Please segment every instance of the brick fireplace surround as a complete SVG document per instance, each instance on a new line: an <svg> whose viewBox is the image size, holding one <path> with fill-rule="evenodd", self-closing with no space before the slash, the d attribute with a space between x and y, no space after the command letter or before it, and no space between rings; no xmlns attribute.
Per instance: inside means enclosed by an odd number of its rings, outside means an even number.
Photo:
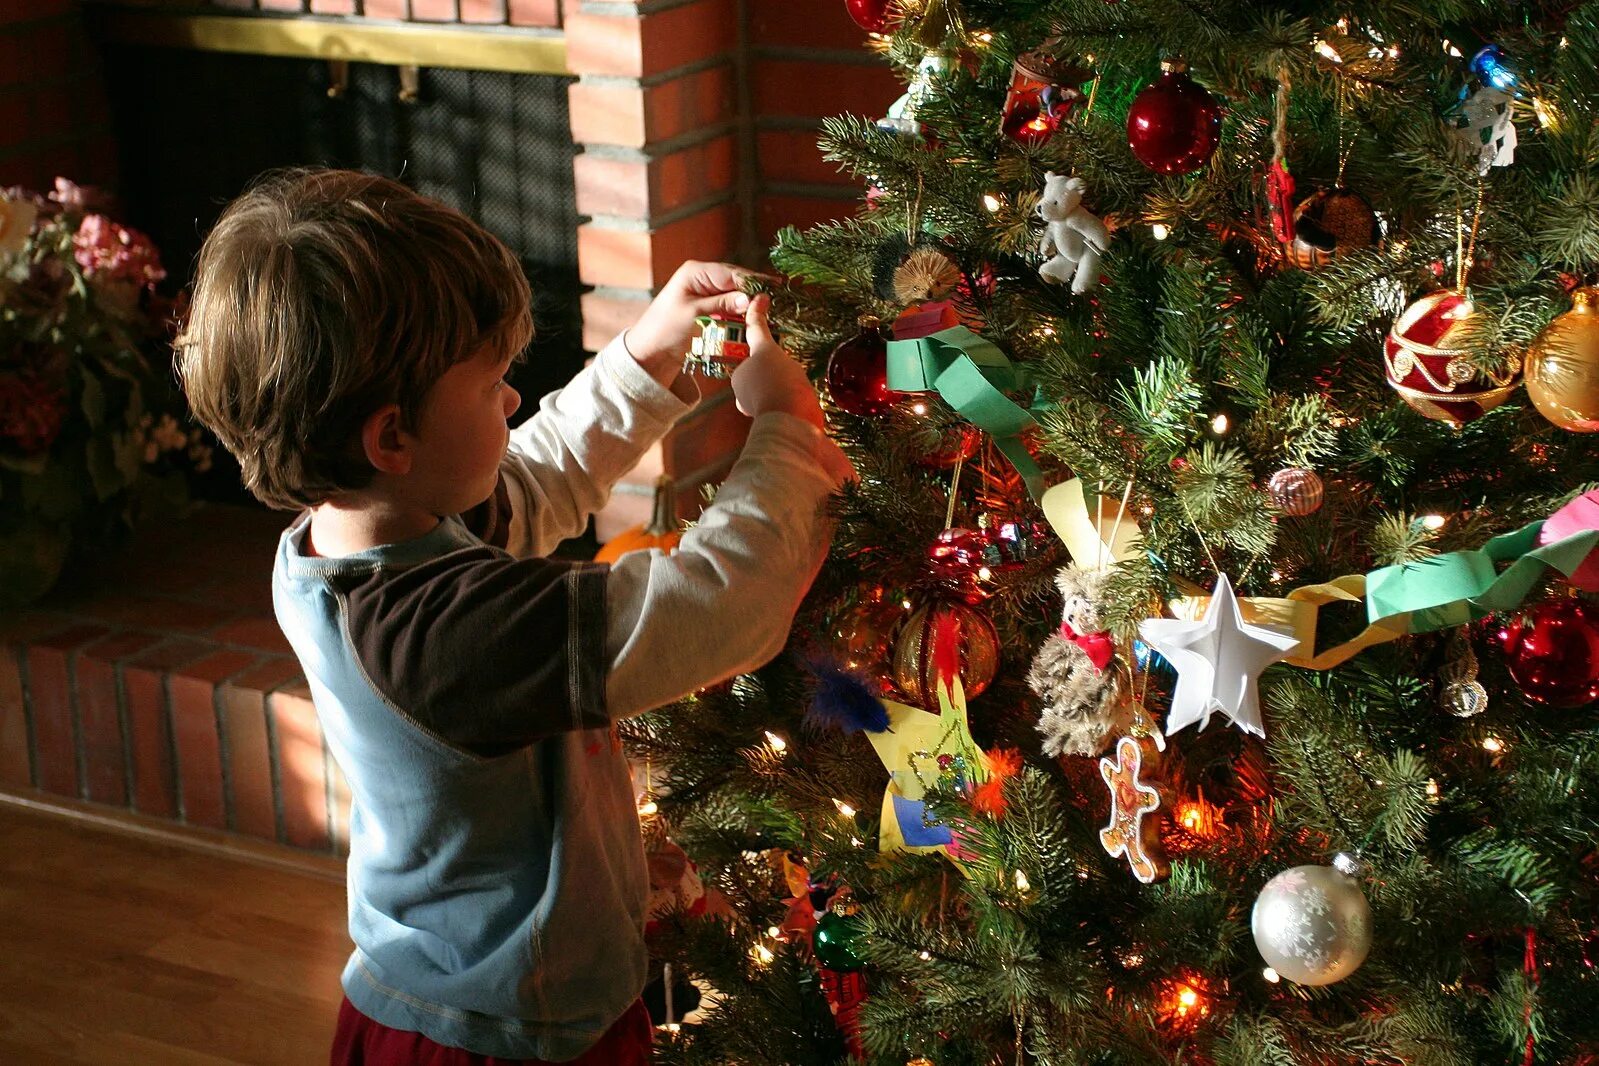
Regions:
<svg viewBox="0 0 1599 1066"><path fill-rule="evenodd" d="M207 504L173 525L145 529L131 549L75 572L38 608L0 617L0 797L59 805L128 823L331 855L346 848L348 795L325 747L303 679L271 615L268 584L272 548L287 515ZM215 0L212 14L247 9L380 21L502 23L492 32L560 32L566 41L577 210L582 214L577 239L585 347L593 351L631 321L683 257L726 258L759 266L777 228L837 218L855 209L860 189L821 158L813 140L820 116L845 112L882 114L901 88L884 63L872 56L838 0L262 0ZM0 184L48 188L56 175L116 188L116 149L86 12L115 7L205 12L201 0L9 0L0 6ZM632 478L645 485L661 470L680 477L725 469L747 426L724 391L710 395ZM600 532L642 519L648 500L621 494Z"/></svg>

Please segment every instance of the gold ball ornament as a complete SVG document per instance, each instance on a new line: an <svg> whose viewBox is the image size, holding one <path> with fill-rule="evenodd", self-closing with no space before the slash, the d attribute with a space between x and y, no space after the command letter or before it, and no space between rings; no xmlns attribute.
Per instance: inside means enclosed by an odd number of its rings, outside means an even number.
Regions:
<svg viewBox="0 0 1599 1066"><path fill-rule="evenodd" d="M1288 261L1298 268L1308 270L1323 265L1337 255L1374 245L1379 237L1378 221L1374 210L1363 197L1345 188L1332 188L1318 191L1300 202L1293 212L1295 239L1284 246Z"/></svg>
<svg viewBox="0 0 1599 1066"><path fill-rule="evenodd" d="M1531 402L1545 418L1560 428L1574 432L1599 432L1599 287L1582 287L1572 293L1572 309L1555 318L1529 347L1525 362L1525 385Z"/></svg>
<svg viewBox="0 0 1599 1066"><path fill-rule="evenodd" d="M1512 393L1520 375L1520 360L1514 360L1501 374L1484 374L1470 363L1459 343L1466 323L1475 312L1469 297L1457 291L1443 288L1411 304L1398 318L1385 340L1384 358L1387 383L1414 409L1430 419L1448 422L1458 428L1500 405Z"/></svg>
<svg viewBox="0 0 1599 1066"><path fill-rule="evenodd" d="M951 621L958 626L961 682L964 694L969 699L983 692L993 680L998 668L1000 656L999 636L993 622L982 612L960 602L939 602L919 608L907 619L897 638L892 665L894 682L909 703L928 708L937 707L934 654L934 633L940 624Z"/></svg>

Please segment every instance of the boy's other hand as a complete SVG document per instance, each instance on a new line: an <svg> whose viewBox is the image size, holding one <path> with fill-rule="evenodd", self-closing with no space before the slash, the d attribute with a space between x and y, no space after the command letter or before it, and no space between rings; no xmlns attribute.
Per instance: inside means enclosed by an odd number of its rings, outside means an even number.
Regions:
<svg viewBox="0 0 1599 1066"><path fill-rule="evenodd" d="M743 315L750 305L750 297L740 290L743 280L752 273L730 264L688 261L683 263L651 302L636 324L627 331L626 346L637 362L663 384L670 383L680 369L684 355L696 330L695 318L700 315L717 314Z"/></svg>
<svg viewBox="0 0 1599 1066"><path fill-rule="evenodd" d="M763 294L754 298L745 313L751 355L734 371L731 382L738 409L750 417L774 411L788 413L825 429L825 420L815 391L801 366L772 336L768 322L771 297Z"/></svg>

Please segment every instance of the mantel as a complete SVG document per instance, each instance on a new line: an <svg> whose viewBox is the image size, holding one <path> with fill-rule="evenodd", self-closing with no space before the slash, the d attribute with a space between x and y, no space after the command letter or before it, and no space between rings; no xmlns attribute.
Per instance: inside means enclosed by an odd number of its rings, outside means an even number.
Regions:
<svg viewBox="0 0 1599 1066"><path fill-rule="evenodd" d="M104 38L118 43L228 53L409 66L562 75L568 75L566 35L560 30L531 28L387 22L331 16L216 15L177 14L100 4L90 7L92 23Z"/></svg>

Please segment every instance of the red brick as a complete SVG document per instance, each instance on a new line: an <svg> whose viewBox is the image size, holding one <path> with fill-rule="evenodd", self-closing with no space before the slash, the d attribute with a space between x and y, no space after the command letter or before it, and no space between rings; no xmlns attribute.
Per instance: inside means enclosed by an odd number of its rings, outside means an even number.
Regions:
<svg viewBox="0 0 1599 1066"><path fill-rule="evenodd" d="M32 785L25 702L21 680L20 650L0 643L0 788L25 789Z"/></svg>
<svg viewBox="0 0 1599 1066"><path fill-rule="evenodd" d="M0 620L0 643L24 644L70 627L73 623L69 616L56 612L37 610L23 610L15 612Z"/></svg>
<svg viewBox="0 0 1599 1066"><path fill-rule="evenodd" d="M891 103L903 93L904 86L889 67L877 64L821 63L783 59L768 59L750 65L753 110L756 115L819 117L847 113L877 117L884 115Z"/></svg>
<svg viewBox="0 0 1599 1066"><path fill-rule="evenodd" d="M284 842L298 847L327 850L332 847L328 802L327 758L320 724L307 688L303 685L287 686L268 695L268 712L272 718L277 747L278 780L283 812Z"/></svg>
<svg viewBox="0 0 1599 1066"><path fill-rule="evenodd" d="M147 651L133 657L128 665L144 667L157 674L167 671L198 659L217 649L210 642L186 637L177 637L168 639Z"/></svg>
<svg viewBox="0 0 1599 1066"><path fill-rule="evenodd" d="M215 688L224 678L241 671L256 662L256 656L244 652L223 650L214 652L171 673L168 682L175 746L177 751L179 788L183 818L190 823L220 829L227 828Z"/></svg>
<svg viewBox="0 0 1599 1066"><path fill-rule="evenodd" d="M666 472L679 479L725 460L728 465L742 448L752 421L739 412L731 398L696 414L692 414L672 430L664 442ZM684 483L682 494L691 493L695 486Z"/></svg>
<svg viewBox="0 0 1599 1066"><path fill-rule="evenodd" d="M243 646L262 651L285 655L292 654L292 649L274 617L251 616L234 620L217 627L207 634L208 638L222 644Z"/></svg>
<svg viewBox="0 0 1599 1066"><path fill-rule="evenodd" d="M560 27L561 21L560 0L509 0L509 19L511 24L522 27Z"/></svg>
<svg viewBox="0 0 1599 1066"><path fill-rule="evenodd" d="M75 666L81 742L85 768L85 792L88 799L98 802L121 805L128 803L126 752L118 682L118 661L148 648L160 639L152 635L132 632L113 635L87 648L77 656Z"/></svg>
<svg viewBox="0 0 1599 1066"><path fill-rule="evenodd" d="M596 352L620 333L634 324L648 305L648 292L639 292L633 299L594 292L588 292L580 297L583 322L583 348Z"/></svg>
<svg viewBox="0 0 1599 1066"><path fill-rule="evenodd" d="M650 233L646 230L621 229L586 222L578 227L578 255L580 280L586 284L651 289L656 285L650 263Z"/></svg>
<svg viewBox="0 0 1599 1066"><path fill-rule="evenodd" d="M311 9L313 13L335 15L352 15L355 11L355 0L311 0Z"/></svg>
<svg viewBox="0 0 1599 1066"><path fill-rule="evenodd" d="M637 77L646 77L728 52L735 45L737 21L733 0L700 0L646 15L595 15L568 11L564 23L570 69L575 72Z"/></svg>
<svg viewBox="0 0 1599 1066"><path fill-rule="evenodd" d="M734 137L730 134L655 158L616 159L595 153L582 153L573 161L578 213L648 219L733 187L736 170Z"/></svg>
<svg viewBox="0 0 1599 1066"><path fill-rule="evenodd" d="M58 649L34 646L27 650L29 692L33 715L38 784L44 790L67 796L78 796L79 790L70 685L66 654Z"/></svg>
<svg viewBox="0 0 1599 1066"><path fill-rule="evenodd" d="M645 145L647 138L644 89L633 87L575 82L568 87L569 121L574 143L619 145L637 147Z"/></svg>
<svg viewBox="0 0 1599 1066"><path fill-rule="evenodd" d="M736 206L724 203L653 231L616 229L589 222L578 227L579 278L588 284L652 290L664 283L685 259L726 259L735 248Z"/></svg>
<svg viewBox="0 0 1599 1066"><path fill-rule="evenodd" d="M846 171L840 171L839 164L825 160L818 145L818 131L809 129L783 129L779 130L760 130L756 135L758 167L761 178L769 182L801 182L815 184L834 184L858 189L864 195L863 182Z"/></svg>
<svg viewBox="0 0 1599 1066"><path fill-rule="evenodd" d="M79 614L114 625L133 626L149 630L171 630L182 633L199 634L237 616L235 607L143 595L86 595L82 602L71 602L65 605Z"/></svg>
<svg viewBox="0 0 1599 1066"><path fill-rule="evenodd" d="M411 15L414 20L437 22L456 22L456 13L454 0L411 0Z"/></svg>
<svg viewBox="0 0 1599 1066"><path fill-rule="evenodd" d="M727 260L736 250L739 220L737 205L725 203L675 222L654 232L650 247L654 278L651 289L665 283L686 259Z"/></svg>
<svg viewBox="0 0 1599 1066"><path fill-rule="evenodd" d="M763 195L758 203L759 232L760 244L770 246L777 231L783 227L792 225L803 229L811 226L852 216L861 206L859 199Z"/></svg>
<svg viewBox="0 0 1599 1066"><path fill-rule="evenodd" d="M735 92L732 69L724 63L645 88L578 82L569 87L570 123L574 141L579 143L608 144L640 147L729 120L733 115Z"/></svg>
<svg viewBox="0 0 1599 1066"><path fill-rule="evenodd" d="M835 0L789 0L785 2L754 3L747 8L751 40L757 44L776 45L788 49L799 47L829 48L856 51L863 49L868 36L849 15L846 5Z"/></svg>
<svg viewBox="0 0 1599 1066"><path fill-rule="evenodd" d="M506 22L506 0L460 0L461 14L461 21L467 23L480 23L498 24Z"/></svg>
<svg viewBox="0 0 1599 1066"><path fill-rule="evenodd" d="M128 726L128 741L132 758L131 804L139 812L165 817L178 816L177 792L172 753L171 720L164 675L159 671L126 664L123 673L123 687Z"/></svg>
<svg viewBox="0 0 1599 1066"><path fill-rule="evenodd" d="M366 17L378 19L403 20L406 16L406 0L365 0L363 11Z"/></svg>
<svg viewBox="0 0 1599 1066"><path fill-rule="evenodd" d="M644 219L650 214L650 165L645 159L617 159L584 152L574 158L575 202L578 213L588 215L605 215Z"/></svg>
<svg viewBox="0 0 1599 1066"><path fill-rule="evenodd" d="M259 690L225 685L220 690L220 703L223 727L226 738L227 780L230 791L231 829L264 839L276 839L276 820L264 696Z"/></svg>

